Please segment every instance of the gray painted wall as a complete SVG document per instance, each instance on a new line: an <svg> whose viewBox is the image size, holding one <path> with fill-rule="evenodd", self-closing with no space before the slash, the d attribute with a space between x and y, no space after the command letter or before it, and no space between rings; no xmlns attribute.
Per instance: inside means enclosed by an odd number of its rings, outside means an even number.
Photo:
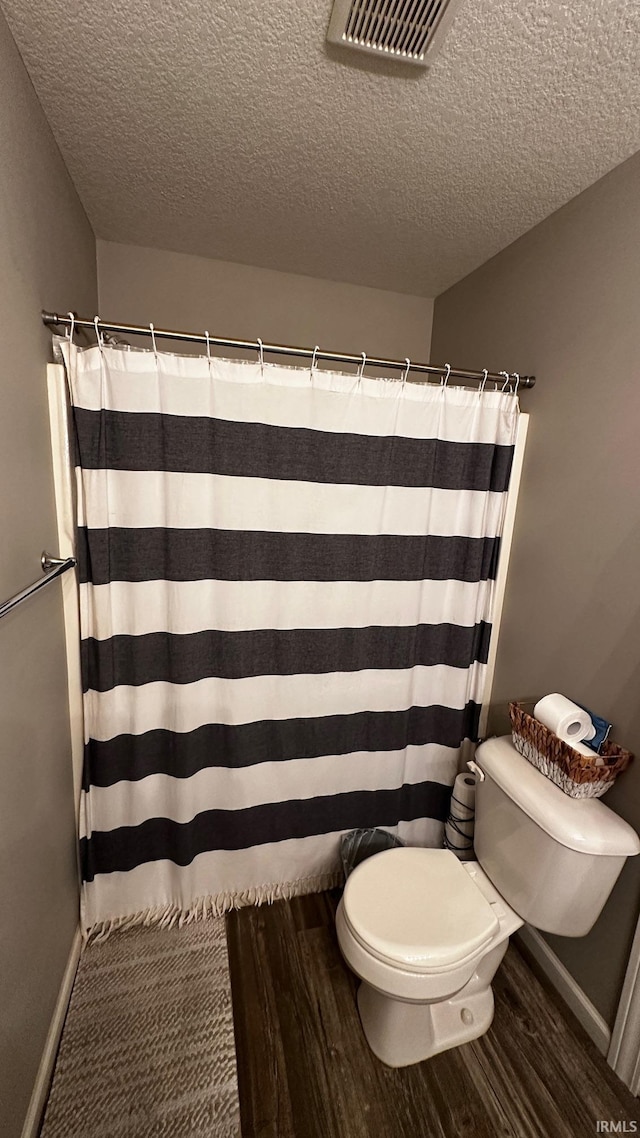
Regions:
<svg viewBox="0 0 640 1138"><path fill-rule="evenodd" d="M428 360L433 303L430 299L183 254L100 241L98 247L100 314L106 319L122 322L154 322L155 326L192 331L204 331L235 339L260 337L267 342L320 347L403 359L407 356L421 362ZM166 349L183 352L189 349L173 344Z"/></svg>
<svg viewBox="0 0 640 1138"><path fill-rule="evenodd" d="M513 698L532 698L557 690L588 705L615 723L614 737L639 756L604 801L640 830L640 341L640 153L616 169L436 300L431 358L479 368L518 370L538 375L538 387L523 394L522 405L531 418L494 686L494 729L501 731L500 704ZM608 1022L613 1022L640 902L640 857L628 863L598 923L585 939L547 937L552 947Z"/></svg>
<svg viewBox="0 0 640 1138"><path fill-rule="evenodd" d="M0 1132L7 1138L19 1136L78 919L74 816L60 586L54 584L0 622L0 912ZM0 528L0 597L4 599L38 577L40 550L57 551L44 365L50 358L50 337L40 322L40 309L45 306L93 311L96 303L95 241L6 24L0 14Z"/></svg>

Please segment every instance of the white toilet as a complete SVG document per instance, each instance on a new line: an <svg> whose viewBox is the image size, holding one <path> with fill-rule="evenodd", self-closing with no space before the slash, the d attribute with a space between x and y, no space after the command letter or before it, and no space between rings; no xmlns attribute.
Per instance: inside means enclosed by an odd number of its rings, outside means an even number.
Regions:
<svg viewBox="0 0 640 1138"><path fill-rule="evenodd" d="M357 1001L365 1035L373 1052L390 1067L407 1066L482 1035L494 1018L491 981L507 949L509 936L526 921L544 931L571 937L584 936L595 923L628 856L640 853L640 840L633 829L599 800L569 798L516 751L509 737L490 739L478 748L475 757L477 775L475 845L478 861L462 863L448 849L394 848L363 861L348 878L337 914L337 936L345 961L361 980Z"/></svg>

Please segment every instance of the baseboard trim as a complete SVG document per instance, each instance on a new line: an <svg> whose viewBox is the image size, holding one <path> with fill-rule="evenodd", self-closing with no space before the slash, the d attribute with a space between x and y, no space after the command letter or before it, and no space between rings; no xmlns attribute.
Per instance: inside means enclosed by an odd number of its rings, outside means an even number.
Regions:
<svg viewBox="0 0 640 1138"><path fill-rule="evenodd" d="M532 957L584 1028L600 1052L606 1057L610 1045L611 1033L607 1023L539 932L526 924L515 935Z"/></svg>
<svg viewBox="0 0 640 1138"><path fill-rule="evenodd" d="M79 927L74 936L43 1051L22 1131L21 1138L37 1138L48 1094L61 1035L81 952L82 939Z"/></svg>

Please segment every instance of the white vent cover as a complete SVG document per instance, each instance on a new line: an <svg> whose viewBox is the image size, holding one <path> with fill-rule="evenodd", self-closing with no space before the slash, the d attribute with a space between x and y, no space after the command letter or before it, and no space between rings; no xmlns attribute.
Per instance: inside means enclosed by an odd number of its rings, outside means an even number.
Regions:
<svg viewBox="0 0 640 1138"><path fill-rule="evenodd" d="M409 63L425 66L429 64L435 51L440 45L448 28L463 0L335 0L327 36L327 41L379 56L384 55Z"/></svg>

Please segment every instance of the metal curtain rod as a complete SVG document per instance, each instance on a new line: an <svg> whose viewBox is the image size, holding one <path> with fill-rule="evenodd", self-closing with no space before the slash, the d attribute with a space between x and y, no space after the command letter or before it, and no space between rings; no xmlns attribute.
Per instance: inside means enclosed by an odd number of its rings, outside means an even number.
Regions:
<svg viewBox="0 0 640 1138"><path fill-rule="evenodd" d="M314 360L321 360L369 366L387 369L400 369L404 371L407 367L407 360L397 360L343 353L293 346L262 343L257 340L241 340L177 331L156 329L150 326L109 323L97 318L93 320L74 318L69 314L65 315L43 311L42 316L43 323L48 326L55 325L115 333L131 334L227 348L250 350ZM518 376L518 373L476 371L457 368L439 367L410 361L410 372L458 378L475 381L491 380L502 384L519 381L519 388L532 388L536 381L535 376Z"/></svg>
<svg viewBox="0 0 640 1138"><path fill-rule="evenodd" d="M71 568L76 565L76 559L72 557L60 559L51 557L44 551L41 558L41 564L44 575L17 594L0 604L0 619L6 615L25 600Z"/></svg>

